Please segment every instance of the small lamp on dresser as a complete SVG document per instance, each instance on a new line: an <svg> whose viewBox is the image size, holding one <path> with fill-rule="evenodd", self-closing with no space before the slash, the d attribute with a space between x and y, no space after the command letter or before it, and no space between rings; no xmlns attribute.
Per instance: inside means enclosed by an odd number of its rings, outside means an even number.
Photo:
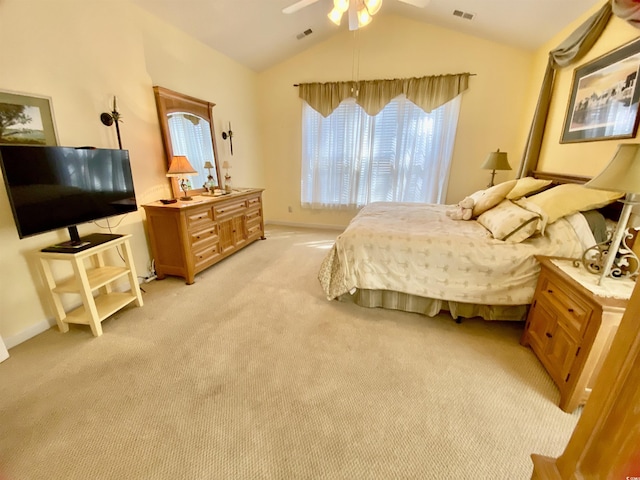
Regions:
<svg viewBox="0 0 640 480"><path fill-rule="evenodd" d="M599 285L606 278L636 277L640 266L638 258L630 247L623 240L633 238L633 233L626 229L634 205L640 204L635 196L640 193L640 144L630 144L618 144L618 149L609 164L595 177L584 185L585 187L622 193L627 194L622 201L623 207L614 233L608 245L597 245L586 250L583 256L583 264L591 272L600 274Z"/></svg>
<svg viewBox="0 0 640 480"><path fill-rule="evenodd" d="M179 200L186 201L192 200L192 197L188 196L187 192L189 189L189 181L184 177L197 175L197 171L192 166L189 162L186 156L173 156L169 169L166 175L168 177L177 177L181 188L183 191L183 195Z"/></svg>

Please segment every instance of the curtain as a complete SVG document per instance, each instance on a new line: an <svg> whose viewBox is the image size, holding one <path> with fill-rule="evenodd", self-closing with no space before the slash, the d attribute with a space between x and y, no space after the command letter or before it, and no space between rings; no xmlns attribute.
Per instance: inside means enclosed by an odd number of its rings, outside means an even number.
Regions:
<svg viewBox="0 0 640 480"><path fill-rule="evenodd" d="M213 147L211 138L209 122L204 118L185 112L168 114L168 125L172 142L172 147L174 155L185 155L192 165L203 165L207 161L213 161L212 157ZM198 172L198 174L193 176L191 180L187 180L191 186L189 189L194 188L201 188L208 180L205 172Z"/></svg>
<svg viewBox="0 0 640 480"><path fill-rule="evenodd" d="M612 15L612 6L608 1L602 8L586 21L555 49L550 52L547 66L530 130L517 177L521 178L527 175L536 168L538 162L553 90L556 68L565 67L581 59L590 50L602 33Z"/></svg>
<svg viewBox="0 0 640 480"><path fill-rule="evenodd" d="M407 99L403 94L388 103L376 116L371 116L352 98L346 100L326 118L304 101L302 127L303 140L301 192L301 204L306 207L320 208L358 207L377 201L444 203L446 192L461 100L459 95L440 107L427 113Z"/></svg>
<svg viewBox="0 0 640 480"><path fill-rule="evenodd" d="M408 99L428 113L450 101L468 88L469 73L463 73L403 79L337 82L325 83L303 83L299 85L299 97L305 101L313 108L326 118L347 98L355 98L357 104L361 106L368 115L375 116L392 100L403 93Z"/></svg>

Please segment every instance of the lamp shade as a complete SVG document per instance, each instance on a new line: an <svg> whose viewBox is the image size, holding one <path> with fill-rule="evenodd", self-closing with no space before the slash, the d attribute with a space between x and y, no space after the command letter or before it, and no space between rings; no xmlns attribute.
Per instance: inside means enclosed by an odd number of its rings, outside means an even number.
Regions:
<svg viewBox="0 0 640 480"><path fill-rule="evenodd" d="M173 156L169 169L166 175L168 177L193 176L198 173L192 166L189 162L186 156Z"/></svg>
<svg viewBox="0 0 640 480"><path fill-rule="evenodd" d="M226 169L232 168L231 167L228 161L223 161L223 163L222 167Z"/></svg>
<svg viewBox="0 0 640 480"><path fill-rule="evenodd" d="M203 168L208 169L214 168L214 166L210 161L206 161L204 165L203 164Z"/></svg>
<svg viewBox="0 0 640 480"><path fill-rule="evenodd" d="M499 149L495 152L490 153L481 167L482 169L495 170L512 170L508 162L507 155L506 151L501 153Z"/></svg>
<svg viewBox="0 0 640 480"><path fill-rule="evenodd" d="M609 164L595 177L584 186L590 188L634 194L640 193L640 144L619 144L618 149Z"/></svg>

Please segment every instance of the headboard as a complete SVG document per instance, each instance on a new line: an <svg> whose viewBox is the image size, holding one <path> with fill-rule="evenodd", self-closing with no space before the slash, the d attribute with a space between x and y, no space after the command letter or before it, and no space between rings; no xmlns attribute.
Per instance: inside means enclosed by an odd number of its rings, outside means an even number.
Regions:
<svg viewBox="0 0 640 480"><path fill-rule="evenodd" d="M533 171L532 176L539 179L548 180L552 180L552 185L567 184L567 183L584 184L588 182L593 177L565 174L537 171ZM619 218L622 210L623 204L617 201L602 208L598 209L605 217L617 221Z"/></svg>

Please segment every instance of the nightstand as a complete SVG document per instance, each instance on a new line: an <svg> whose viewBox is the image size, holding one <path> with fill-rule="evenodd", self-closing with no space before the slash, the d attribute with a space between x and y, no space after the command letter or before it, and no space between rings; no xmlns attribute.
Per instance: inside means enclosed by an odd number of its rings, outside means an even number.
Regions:
<svg viewBox="0 0 640 480"><path fill-rule="evenodd" d="M616 332L635 282L627 279L610 279L601 287L596 284L599 276L587 273L582 265L576 267L570 259L537 256L541 270L534 296L520 343L531 348L559 388L560 394L560 408L566 412L571 412L586 401Z"/></svg>

